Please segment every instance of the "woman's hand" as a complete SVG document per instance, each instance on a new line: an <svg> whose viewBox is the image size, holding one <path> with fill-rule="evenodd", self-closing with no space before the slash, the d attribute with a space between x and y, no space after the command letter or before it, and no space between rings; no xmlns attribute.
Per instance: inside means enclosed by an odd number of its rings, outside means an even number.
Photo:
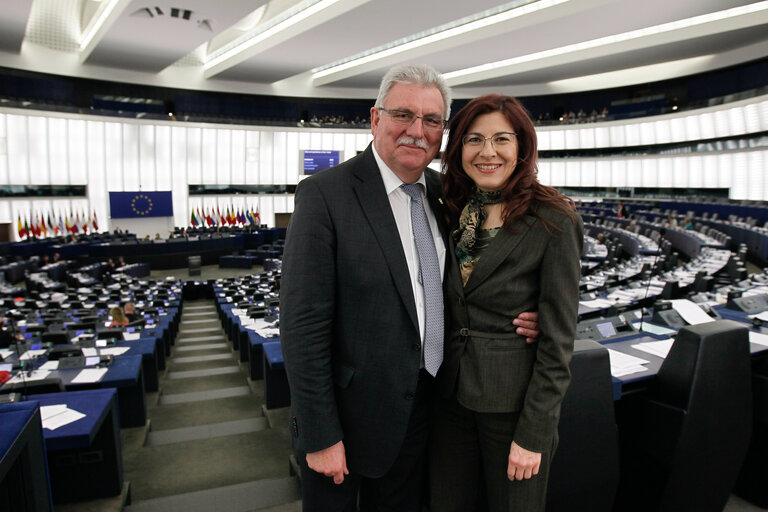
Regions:
<svg viewBox="0 0 768 512"><path fill-rule="evenodd" d="M518 480L529 479L533 476L538 474L541 461L541 453L532 452L520 447L514 440L511 445L508 461L508 468L507 473L510 481Z"/></svg>
<svg viewBox="0 0 768 512"><path fill-rule="evenodd" d="M526 336L527 343L532 343L536 342L540 332L538 328L538 312L532 311L530 312L524 312L519 314L513 321L513 325L517 326L516 333L522 336Z"/></svg>

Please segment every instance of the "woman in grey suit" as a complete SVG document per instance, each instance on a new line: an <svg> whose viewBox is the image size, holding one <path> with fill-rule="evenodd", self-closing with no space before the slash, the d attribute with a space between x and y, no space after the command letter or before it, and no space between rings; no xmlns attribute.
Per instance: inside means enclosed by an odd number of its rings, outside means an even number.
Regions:
<svg viewBox="0 0 768 512"><path fill-rule="evenodd" d="M445 357L437 378L442 397L437 404L431 454L431 499L433 512L485 510L496 511L544 511L549 466L556 446L560 405L570 380L569 365L577 319L583 225L571 200L550 187L540 184L536 178L537 146L533 123L520 103L510 96L488 95L471 100L451 121L449 138L443 160L443 192L452 220L451 256L454 260L445 277L446 308L449 325L446 335ZM516 332L512 321L521 311L539 310L539 341L530 345Z"/></svg>

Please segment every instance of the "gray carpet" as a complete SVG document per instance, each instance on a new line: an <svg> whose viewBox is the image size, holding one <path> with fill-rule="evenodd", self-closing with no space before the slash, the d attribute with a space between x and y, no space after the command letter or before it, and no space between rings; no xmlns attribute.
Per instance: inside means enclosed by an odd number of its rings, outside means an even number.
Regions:
<svg viewBox="0 0 768 512"><path fill-rule="evenodd" d="M207 340L189 341L192 332L179 335L161 381L158 402L148 408L150 427L148 432L132 432L123 454L126 481L130 481L132 503L125 512L182 511L213 510L205 504L215 503L215 510L225 512L249 512L253 510L296 510L300 499L297 479L289 475L289 456L292 452L287 425L288 409L269 411L266 417L263 412L264 395L262 382L248 382L246 365L240 364L229 343ZM182 324L182 330L191 330L192 325L204 327L206 336L225 336L218 319L213 322ZM185 301L183 322L200 317L186 317L188 311L196 315L201 310L193 306L212 305L211 300ZM132 438L142 435L141 444ZM202 350L188 350L199 345Z"/></svg>

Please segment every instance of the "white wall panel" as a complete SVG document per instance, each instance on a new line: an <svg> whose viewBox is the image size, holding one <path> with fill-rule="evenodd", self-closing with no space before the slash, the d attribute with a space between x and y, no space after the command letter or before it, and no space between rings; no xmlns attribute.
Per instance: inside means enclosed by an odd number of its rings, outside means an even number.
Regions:
<svg viewBox="0 0 768 512"><path fill-rule="evenodd" d="M157 157L156 153L155 126L149 125L141 125L139 128L139 186L138 190L149 191L156 191L155 166Z"/></svg>
<svg viewBox="0 0 768 512"><path fill-rule="evenodd" d="M155 190L162 191L166 191L171 190L173 186L171 158L171 126L156 126L155 131Z"/></svg>
<svg viewBox="0 0 768 512"><path fill-rule="evenodd" d="M674 158L660 158L655 160L658 170L658 178L657 182L659 187L667 188L672 187L673 181L673 174L674 170L673 165Z"/></svg>
<svg viewBox="0 0 768 512"><path fill-rule="evenodd" d="M107 178L107 191L123 191L123 157L122 134L122 124L109 122L105 124L105 171Z"/></svg>
<svg viewBox="0 0 768 512"><path fill-rule="evenodd" d="M587 187L594 187L598 185L596 176L597 174L597 163L593 160L582 160L581 165L581 181L580 186Z"/></svg>
<svg viewBox="0 0 768 512"><path fill-rule="evenodd" d="M538 164L538 178L540 183L546 185L553 186L550 178L551 174L551 168L554 160L541 160Z"/></svg>
<svg viewBox="0 0 768 512"><path fill-rule="evenodd" d="M260 132L260 141L259 162L260 170L258 180L256 183L265 184L274 184L273 175L274 171L273 166L273 144L274 132L268 131Z"/></svg>
<svg viewBox="0 0 768 512"><path fill-rule="evenodd" d="M9 184L24 184L24 185L32 183L33 175L30 170L29 163L28 130L28 116L8 115L7 147L9 167Z"/></svg>
<svg viewBox="0 0 768 512"><path fill-rule="evenodd" d="M140 182L140 165L140 135L139 131L140 125L130 124L122 124L123 141L123 191L139 190Z"/></svg>
<svg viewBox="0 0 768 512"><path fill-rule="evenodd" d="M216 183L224 185L233 184L232 179L231 158L232 154L231 141L231 130L227 129L216 129L216 140L215 144L216 164L215 170L216 176Z"/></svg>
<svg viewBox="0 0 768 512"><path fill-rule="evenodd" d="M99 230L103 231L109 228L107 221L109 208L108 203L108 188L105 158L107 145L106 140L106 123L95 121L88 121L86 127L86 137L87 159L86 164L88 176L87 183L87 194L90 204L90 213L96 212ZM62 203L54 204L54 210L58 213L63 207Z"/></svg>
<svg viewBox="0 0 768 512"><path fill-rule="evenodd" d="M689 170L688 166L689 162L689 158L673 158L672 186L678 188L686 188L688 185L688 178Z"/></svg>
<svg viewBox="0 0 768 512"><path fill-rule="evenodd" d="M201 143L201 177L202 179L200 183L205 184L216 184L219 182L217 174L217 148L216 144L217 140L217 130L212 128L206 128L202 130Z"/></svg>
<svg viewBox="0 0 768 512"><path fill-rule="evenodd" d="M642 159L633 158L627 160L626 186L633 187L639 187L643 186L642 165Z"/></svg>
<svg viewBox="0 0 768 512"><path fill-rule="evenodd" d="M68 176L63 176L64 181L60 182L66 184L83 184L87 183L87 138L86 121L82 120L69 120L67 132L67 144L69 160L69 171Z"/></svg>
<svg viewBox="0 0 768 512"><path fill-rule="evenodd" d="M550 173L550 184L554 186L563 187L566 183L565 178L565 174L566 162L563 160L554 160L551 162Z"/></svg>
<svg viewBox="0 0 768 512"><path fill-rule="evenodd" d="M245 183L250 184L254 184L259 182L259 167L260 163L259 158L260 136L260 132L251 130L246 131L246 153L245 176Z"/></svg>
<svg viewBox="0 0 768 512"><path fill-rule="evenodd" d="M749 186L748 199L753 200L760 200L765 197L764 193L766 184L766 170L763 158L764 153L760 151L755 151L748 154L749 182Z"/></svg>
<svg viewBox="0 0 768 512"><path fill-rule="evenodd" d="M7 123L8 117L6 114L0 113L0 184L8 184L8 160L7 137Z"/></svg>
<svg viewBox="0 0 768 512"><path fill-rule="evenodd" d="M54 175L54 180L51 179L49 163L48 138L48 124L46 118L40 117L29 117L28 121L29 141L29 161L30 171L32 175L32 183L41 184L65 184L68 182L66 174L60 177ZM61 181L55 181L56 177L64 179Z"/></svg>
<svg viewBox="0 0 768 512"><path fill-rule="evenodd" d="M246 154L246 131L242 130L232 130L231 135L231 182L235 184L245 184Z"/></svg>
<svg viewBox="0 0 768 512"><path fill-rule="evenodd" d="M48 163L50 179L50 183L57 184L65 184L70 183L69 177L70 173L69 169L70 161L68 154L68 121L65 119L53 118L48 118L47 121L48 128L46 140L48 145Z"/></svg>
<svg viewBox="0 0 768 512"><path fill-rule="evenodd" d="M273 160L272 165L273 171L273 183L278 184L284 184L288 182L288 167L287 169L288 154L287 137L285 132L275 132L273 140ZM297 153L297 151L292 151L292 153Z"/></svg>
<svg viewBox="0 0 768 512"><path fill-rule="evenodd" d="M749 181L748 156L744 153L739 153L734 155L732 167L732 183L730 189L729 197L733 199L747 199L749 196Z"/></svg>

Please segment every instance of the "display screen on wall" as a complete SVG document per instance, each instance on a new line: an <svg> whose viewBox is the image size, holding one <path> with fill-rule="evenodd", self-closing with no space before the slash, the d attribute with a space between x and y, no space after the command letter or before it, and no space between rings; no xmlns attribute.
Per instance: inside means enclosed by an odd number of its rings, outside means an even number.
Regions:
<svg viewBox="0 0 768 512"><path fill-rule="evenodd" d="M303 169L302 174L307 175L311 175L339 164L340 162L340 151L336 150L302 150L300 156L303 163Z"/></svg>

